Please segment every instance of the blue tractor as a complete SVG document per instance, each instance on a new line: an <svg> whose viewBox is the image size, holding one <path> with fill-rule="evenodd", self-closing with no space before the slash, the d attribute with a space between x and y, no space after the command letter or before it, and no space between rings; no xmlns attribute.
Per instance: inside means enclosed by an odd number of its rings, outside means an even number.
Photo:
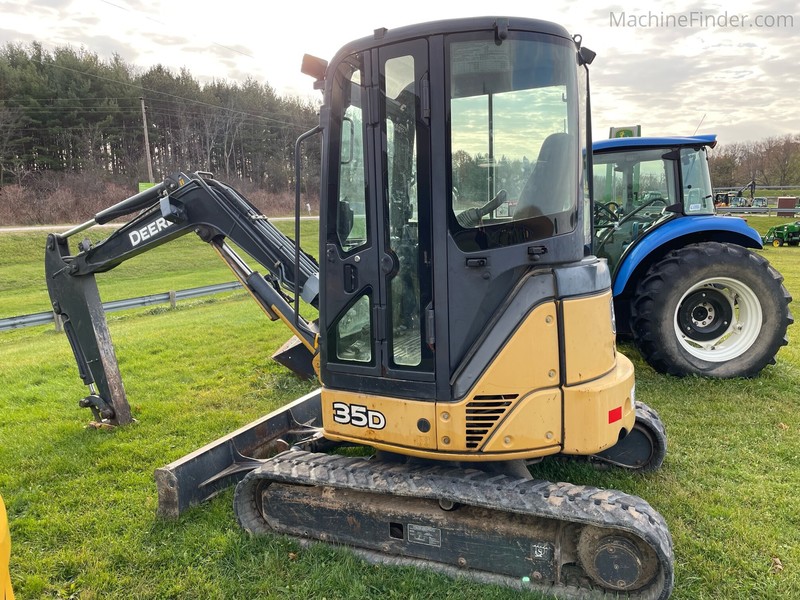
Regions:
<svg viewBox="0 0 800 600"><path fill-rule="evenodd" d="M767 364L772 364L780 347L787 344L786 330L793 321L789 308L791 296L782 284L783 277L755 249L762 249L762 237L741 218L716 216L706 150L716 146L716 135L685 137L623 138L606 140L593 143L594 211L593 252L607 259L613 273L613 295L619 335L632 338L645 360L658 371L680 376L693 374L721 378L756 376Z"/></svg>

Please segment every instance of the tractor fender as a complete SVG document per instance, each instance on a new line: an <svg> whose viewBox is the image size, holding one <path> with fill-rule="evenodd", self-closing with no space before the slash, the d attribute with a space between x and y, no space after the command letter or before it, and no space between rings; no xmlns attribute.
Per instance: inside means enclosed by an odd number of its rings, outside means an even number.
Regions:
<svg viewBox="0 0 800 600"><path fill-rule="evenodd" d="M735 244L748 248L762 249L763 245L760 235L741 218L710 215L701 215L672 219L649 231L630 246L620 262L615 274L613 284L613 296L618 296L625 290L631 279L640 267L647 267L671 250L690 244L712 241Z"/></svg>

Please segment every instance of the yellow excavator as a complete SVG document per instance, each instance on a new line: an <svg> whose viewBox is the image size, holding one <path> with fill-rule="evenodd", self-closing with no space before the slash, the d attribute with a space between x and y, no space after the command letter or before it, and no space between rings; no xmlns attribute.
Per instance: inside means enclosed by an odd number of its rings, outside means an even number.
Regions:
<svg viewBox="0 0 800 600"><path fill-rule="evenodd" d="M527 465L551 456L582 457L644 472L660 467L667 449L663 425L654 411L636 400L633 364L617 351L609 268L591 254L590 145L588 65L595 55L558 25L533 19L489 17L442 21L376 32L343 47L330 62L307 56L302 67L324 94L317 127L298 138L296 158L309 138L322 136L319 262L300 250L299 217L294 241L282 235L239 192L204 173L174 174L159 185L108 208L83 225L47 238L46 275L54 310L60 315L89 393L80 403L105 422L124 425L131 417L94 276L142 252L192 231L216 250L271 319L281 319L296 336L277 358L293 370L318 376L321 388L156 472L160 515L174 516L237 482L234 506L239 523L251 533L273 532L346 545L370 560L416 565L539 591L562 598L603 598L618 594L641 600L667 599L673 587L673 545L664 519L645 500L621 492L532 479ZM68 239L91 226L133 213L135 217L97 245L84 240L72 254ZM263 276L226 242L228 238L268 271ZM318 319L302 318L299 300L318 310ZM352 446L373 451L342 451Z"/></svg>
<svg viewBox="0 0 800 600"><path fill-rule="evenodd" d="M6 511L2 496L0 496L0 600L15 600L10 578L9 567L11 544L8 524Z"/></svg>

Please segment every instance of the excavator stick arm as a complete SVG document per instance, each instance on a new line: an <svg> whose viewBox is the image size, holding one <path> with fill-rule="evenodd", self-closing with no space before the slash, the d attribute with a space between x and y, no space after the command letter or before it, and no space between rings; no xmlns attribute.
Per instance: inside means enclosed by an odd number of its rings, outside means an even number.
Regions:
<svg viewBox="0 0 800 600"><path fill-rule="evenodd" d="M190 176L180 173L169 177L163 183L100 212L92 220L62 234L49 234L45 254L45 273L53 310L60 317L77 363L80 377L91 391L79 404L91 408L97 420L122 426L132 419L94 274L109 271L125 261L193 231L212 246L270 318L284 320L301 343L292 351L293 361L277 359L305 378L311 374L311 360L316 350L317 327L295 313L292 295L298 295L316 309L319 302L319 267L313 257L300 250L299 268L295 269L296 244L276 228L249 202L231 187L198 174ZM68 239L96 224L102 224L134 212L139 214L96 245L85 239L78 244L78 252L72 255ZM226 242L228 237L267 270L266 276L253 270Z"/></svg>
<svg viewBox="0 0 800 600"><path fill-rule="evenodd" d="M60 318L78 366L79 374L84 384L90 387L90 394L80 401L81 406L89 407L98 421L104 420L115 425L124 425L130 423L132 419L116 357L95 278L91 276L75 277L69 275L69 263L64 259L69 253L66 240L51 234L47 240L45 260L48 287L54 312Z"/></svg>

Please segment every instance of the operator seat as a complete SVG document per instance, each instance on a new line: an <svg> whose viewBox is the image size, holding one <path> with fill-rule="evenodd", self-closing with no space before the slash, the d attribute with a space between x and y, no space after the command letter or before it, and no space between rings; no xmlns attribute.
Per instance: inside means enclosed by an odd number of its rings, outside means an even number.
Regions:
<svg viewBox="0 0 800 600"><path fill-rule="evenodd" d="M568 215L574 215L576 173L574 171L574 159L570 156L574 149L572 135L565 133L553 133L544 140L534 167L520 195L519 202L514 213L514 220L520 220L541 217L552 223L553 229L552 233L559 233L559 220ZM567 230L565 222L560 229ZM569 221L573 220L575 216L569 216ZM574 228L574 221L569 225Z"/></svg>

